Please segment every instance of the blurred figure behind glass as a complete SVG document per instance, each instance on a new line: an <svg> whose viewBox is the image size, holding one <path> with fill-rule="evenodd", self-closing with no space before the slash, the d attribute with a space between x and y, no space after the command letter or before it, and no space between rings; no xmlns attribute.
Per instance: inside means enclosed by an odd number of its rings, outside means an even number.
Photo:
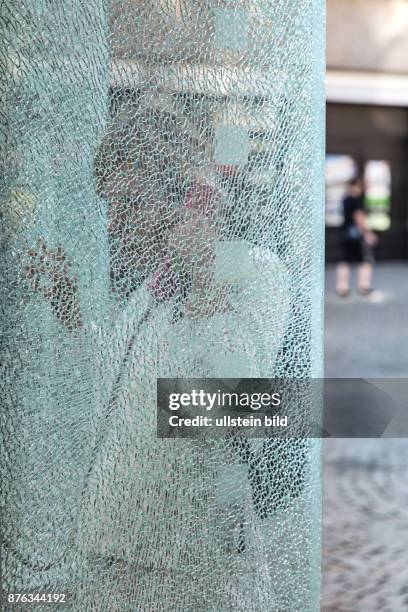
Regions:
<svg viewBox="0 0 408 612"><path fill-rule="evenodd" d="M360 294L367 295L372 291L373 266L374 262L373 248L378 242L378 237L369 229L366 213L364 209L364 183L360 177L350 180L348 193L343 201L344 222L341 236L342 258L337 268L336 289L338 296L345 297L350 293L350 264L357 264L357 287Z"/></svg>

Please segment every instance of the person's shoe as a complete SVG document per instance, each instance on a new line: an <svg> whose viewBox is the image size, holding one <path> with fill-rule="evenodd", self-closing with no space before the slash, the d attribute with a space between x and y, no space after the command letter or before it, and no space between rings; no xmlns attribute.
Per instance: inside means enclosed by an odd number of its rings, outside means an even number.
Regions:
<svg viewBox="0 0 408 612"><path fill-rule="evenodd" d="M350 292L350 290L348 289L339 289L335 291L337 292L336 293L339 297L344 298L349 296Z"/></svg>
<svg viewBox="0 0 408 612"><path fill-rule="evenodd" d="M371 294L373 290L372 287L368 287L364 288L359 288L358 291L361 296L365 297Z"/></svg>

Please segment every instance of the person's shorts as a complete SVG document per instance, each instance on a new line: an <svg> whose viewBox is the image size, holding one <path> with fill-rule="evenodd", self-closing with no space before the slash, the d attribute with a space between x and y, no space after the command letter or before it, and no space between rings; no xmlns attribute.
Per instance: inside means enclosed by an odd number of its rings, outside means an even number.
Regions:
<svg viewBox="0 0 408 612"><path fill-rule="evenodd" d="M364 239L357 240L342 240L342 260L348 263L374 263L374 258L373 249L368 245Z"/></svg>

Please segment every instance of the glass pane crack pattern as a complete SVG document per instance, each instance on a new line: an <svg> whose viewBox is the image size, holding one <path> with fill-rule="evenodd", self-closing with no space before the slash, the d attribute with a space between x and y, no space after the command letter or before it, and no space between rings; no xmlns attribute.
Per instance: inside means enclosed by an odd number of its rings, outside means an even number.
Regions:
<svg viewBox="0 0 408 612"><path fill-rule="evenodd" d="M319 0L76 0L5 0L0 6L1 117L0 136L2 380L1 447L3 540L2 570L5 601L8 593L66 593L69 610L313 611L319 609L320 489L319 441L315 440L244 440L234 435L211 441L159 440L156 436L156 378L301 378L321 376L323 233L323 2ZM298 398L306 410L308 398Z"/></svg>

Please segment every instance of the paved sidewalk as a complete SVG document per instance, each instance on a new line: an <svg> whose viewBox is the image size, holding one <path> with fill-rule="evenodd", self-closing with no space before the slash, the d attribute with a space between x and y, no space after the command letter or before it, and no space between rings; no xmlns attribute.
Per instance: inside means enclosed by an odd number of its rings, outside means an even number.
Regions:
<svg viewBox="0 0 408 612"><path fill-rule="evenodd" d="M326 274L326 319L325 323L326 377L408 377L408 264L402 263L377 264L374 280L375 289L369 297L363 298L354 291L346 298L337 297L334 290L335 284L335 270L333 266L329 267Z"/></svg>
<svg viewBox="0 0 408 612"><path fill-rule="evenodd" d="M341 440L329 440L324 443L323 572L322 612L400 612L408 610L408 441L402 439L360 440ZM408 264L383 264L377 268L375 283L376 291L368 298L363 299L354 294L343 300L334 295L334 268L329 268L327 273L326 326L326 377L408 377Z"/></svg>

